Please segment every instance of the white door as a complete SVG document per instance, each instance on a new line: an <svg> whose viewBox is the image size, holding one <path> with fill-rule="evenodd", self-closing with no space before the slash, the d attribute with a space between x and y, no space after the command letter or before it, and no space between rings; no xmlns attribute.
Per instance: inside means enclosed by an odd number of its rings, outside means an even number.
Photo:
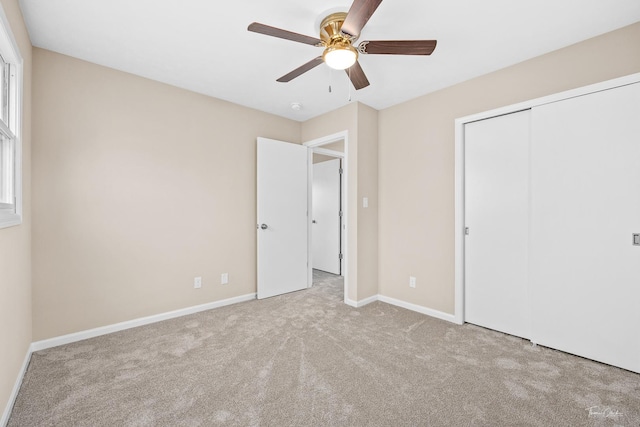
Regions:
<svg viewBox="0 0 640 427"><path fill-rule="evenodd" d="M340 159L335 159L314 164L313 169L312 200L312 260L313 268L340 275Z"/></svg>
<svg viewBox="0 0 640 427"><path fill-rule="evenodd" d="M640 232L640 84L633 84L537 107L533 109L532 184L532 270L533 342L634 371L640 373L640 246L633 246L632 234Z"/></svg>
<svg viewBox="0 0 640 427"><path fill-rule="evenodd" d="M308 148L300 145L258 137L257 147L257 298L265 298L306 288L308 284L308 219L307 215L308 203Z"/></svg>
<svg viewBox="0 0 640 427"><path fill-rule="evenodd" d="M464 303L465 321L521 337L529 337L529 313L527 301L528 205L530 114L529 110L465 124L465 226L469 228L465 239L465 274Z"/></svg>

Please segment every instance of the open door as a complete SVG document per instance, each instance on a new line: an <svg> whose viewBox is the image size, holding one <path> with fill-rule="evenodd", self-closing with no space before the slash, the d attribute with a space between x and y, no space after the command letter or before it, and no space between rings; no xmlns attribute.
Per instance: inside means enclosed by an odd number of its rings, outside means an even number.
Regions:
<svg viewBox="0 0 640 427"><path fill-rule="evenodd" d="M258 137L257 145L257 297L260 299L308 288L308 219L307 215L308 205L308 148L301 145Z"/></svg>
<svg viewBox="0 0 640 427"><path fill-rule="evenodd" d="M340 158L313 164L312 202L312 260L313 268L337 275L341 274L341 246L340 231L341 199Z"/></svg>

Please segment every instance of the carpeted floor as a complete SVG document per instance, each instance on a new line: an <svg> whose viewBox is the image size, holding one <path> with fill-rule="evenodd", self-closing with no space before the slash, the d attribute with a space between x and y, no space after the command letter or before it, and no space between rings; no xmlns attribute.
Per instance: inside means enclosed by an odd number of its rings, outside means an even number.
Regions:
<svg viewBox="0 0 640 427"><path fill-rule="evenodd" d="M355 310L342 302L342 278L321 272L313 272L317 283L312 289L258 301L252 301L145 326L34 353L9 422L9 426L467 426L640 426L640 375L545 348L531 346L530 342L471 325L459 326L379 302Z"/></svg>

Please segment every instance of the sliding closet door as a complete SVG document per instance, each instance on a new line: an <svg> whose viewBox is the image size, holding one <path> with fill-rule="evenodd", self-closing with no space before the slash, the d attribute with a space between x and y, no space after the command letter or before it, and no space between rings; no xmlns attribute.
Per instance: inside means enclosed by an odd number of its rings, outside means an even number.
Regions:
<svg viewBox="0 0 640 427"><path fill-rule="evenodd" d="M632 233L640 233L640 84L634 84L533 108L532 121L532 198L531 293L533 312L532 341L551 347L635 371L640 373L640 246L633 246Z"/></svg>
<svg viewBox="0 0 640 427"><path fill-rule="evenodd" d="M530 114L529 110L465 124L465 226L469 228L465 239L465 321L496 330L522 337L529 337L529 312L526 293L528 245L528 210Z"/></svg>

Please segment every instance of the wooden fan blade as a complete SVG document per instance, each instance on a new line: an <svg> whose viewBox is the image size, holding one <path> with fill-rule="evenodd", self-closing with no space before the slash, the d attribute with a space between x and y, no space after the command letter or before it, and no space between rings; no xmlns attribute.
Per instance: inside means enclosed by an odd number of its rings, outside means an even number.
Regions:
<svg viewBox="0 0 640 427"><path fill-rule="evenodd" d="M323 63L322 55L312 60L299 67L287 74L276 80L279 82L288 82L308 71Z"/></svg>
<svg viewBox="0 0 640 427"><path fill-rule="evenodd" d="M362 29L383 0L355 0L349 10L341 28L341 32L350 36L355 37L359 36Z"/></svg>
<svg viewBox="0 0 640 427"><path fill-rule="evenodd" d="M411 55L430 55L434 50L437 44L437 40L400 40L396 41L365 41L360 44L358 48L359 52L366 54L388 54Z"/></svg>
<svg viewBox="0 0 640 427"><path fill-rule="evenodd" d="M320 45L323 43L320 39L296 33L259 23L255 22L248 26L248 31L250 31L275 37L311 45Z"/></svg>
<svg viewBox="0 0 640 427"><path fill-rule="evenodd" d="M356 90L364 88L370 85L370 84L363 70L358 61L352 66L345 70Z"/></svg>

